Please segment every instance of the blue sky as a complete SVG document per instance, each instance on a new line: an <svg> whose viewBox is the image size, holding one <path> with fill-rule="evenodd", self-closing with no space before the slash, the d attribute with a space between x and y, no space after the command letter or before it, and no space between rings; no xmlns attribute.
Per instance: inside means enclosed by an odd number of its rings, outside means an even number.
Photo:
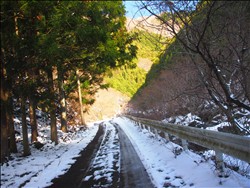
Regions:
<svg viewBox="0 0 250 188"><path fill-rule="evenodd" d="M124 0L123 2L125 6L127 12L126 15L127 17L132 18L134 17L135 18L141 17L141 14L142 13L142 14L147 15L148 15L150 14L145 11L141 11L141 12L140 14L139 12L136 11L138 11L138 7L137 7L140 1L134 1L128 0L130 1L126 0L126 1Z"/></svg>

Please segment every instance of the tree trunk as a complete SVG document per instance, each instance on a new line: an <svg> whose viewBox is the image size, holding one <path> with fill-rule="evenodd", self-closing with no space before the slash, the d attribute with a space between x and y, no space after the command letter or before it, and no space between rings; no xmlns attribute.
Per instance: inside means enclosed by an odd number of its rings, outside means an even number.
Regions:
<svg viewBox="0 0 250 188"><path fill-rule="evenodd" d="M50 111L49 109L50 113L51 127L51 141L54 142L56 143L54 144L58 144L57 130L56 121L56 111L55 96L54 98L55 93L54 88L53 73L52 68L48 71L48 75L49 89L51 98L50 99Z"/></svg>
<svg viewBox="0 0 250 188"><path fill-rule="evenodd" d="M81 88L81 84L79 74L79 70L77 69L76 73L77 79L78 91L78 95L80 108L81 122L82 125L86 125L86 123L84 117L83 108L82 99Z"/></svg>
<svg viewBox="0 0 250 188"><path fill-rule="evenodd" d="M231 125L233 133L236 134L241 134L241 131L237 125L237 123L234 118L233 116L232 109L230 109L230 107L226 109L225 108L224 112L227 117L228 120Z"/></svg>
<svg viewBox="0 0 250 188"><path fill-rule="evenodd" d="M50 116L51 122L51 141L54 142L56 143L54 144L58 144L57 131L56 120L56 116L55 103L53 102L51 102Z"/></svg>
<svg viewBox="0 0 250 188"><path fill-rule="evenodd" d="M31 134L31 142L36 142L37 140L38 135L37 126L36 111L36 103L33 97L31 95L29 98L29 110L30 118Z"/></svg>
<svg viewBox="0 0 250 188"><path fill-rule="evenodd" d="M15 153L17 152L16 138L15 136L14 117L13 98L12 93L13 87L13 77L14 73L12 69L6 69L6 84L8 95L8 99L6 107L6 109L7 117L6 115L7 121L8 130L9 142L8 140L9 148L10 152ZM16 55L13 54L15 54L15 47L14 43L11 42L11 52L13 55L12 55L10 59L6 58L6 64L10 64L11 62L15 61ZM15 11L14 14L14 24L15 22L16 35L18 35L17 18ZM11 20L11 30L10 28L11 36L14 35L15 35L13 32L13 23Z"/></svg>
<svg viewBox="0 0 250 188"><path fill-rule="evenodd" d="M63 83L64 85L62 71L60 70L58 70L58 79L59 87L60 101L60 105L61 121L61 129L63 132L67 132L67 106L65 96L64 86Z"/></svg>
<svg viewBox="0 0 250 188"><path fill-rule="evenodd" d="M13 99L10 93L10 91L8 91L9 95L7 107L7 120L8 128L9 142L9 146L10 152L15 153L17 153L16 139L15 136L14 119L13 110Z"/></svg>
<svg viewBox="0 0 250 188"><path fill-rule="evenodd" d="M6 83L4 75L5 70L4 69L4 63L5 62L1 61L1 88L0 86L1 94L1 131L1 163L5 162L6 160L9 156L8 139L8 128L7 119L8 119L7 115L7 111L8 97L9 97L8 94L6 86ZM2 53L1 54L2 56Z"/></svg>
<svg viewBox="0 0 250 188"><path fill-rule="evenodd" d="M23 156L27 156L31 154L30 151L28 137L28 131L26 119L26 110L25 103L26 101L24 96L22 94L21 99L21 106L22 122L22 126L23 142Z"/></svg>

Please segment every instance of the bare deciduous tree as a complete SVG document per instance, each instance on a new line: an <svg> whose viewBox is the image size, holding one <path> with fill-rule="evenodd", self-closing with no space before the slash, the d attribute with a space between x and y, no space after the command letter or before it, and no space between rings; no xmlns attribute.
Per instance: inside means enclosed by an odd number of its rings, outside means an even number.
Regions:
<svg viewBox="0 0 250 188"><path fill-rule="evenodd" d="M240 126L233 116L234 109L240 109L250 111L250 100L249 96L250 92L250 60L249 56L250 52L249 44L250 40L249 31L250 26L249 22L250 14L250 3L237 1L233 2L219 1L204 1L197 3L197 1L141 1L141 9L145 9L160 20L165 26L163 27L171 33L181 45L186 54L188 54L199 73L201 79L211 98L215 103L227 117L235 131L238 132Z"/></svg>

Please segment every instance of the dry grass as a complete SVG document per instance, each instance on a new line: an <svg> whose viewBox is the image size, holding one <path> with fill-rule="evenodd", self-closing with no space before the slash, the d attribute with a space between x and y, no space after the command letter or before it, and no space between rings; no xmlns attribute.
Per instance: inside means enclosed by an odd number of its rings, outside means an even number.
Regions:
<svg viewBox="0 0 250 188"><path fill-rule="evenodd" d="M138 65L137 63L138 67L139 67L143 69L147 72L150 70L153 63L150 59L146 58L139 58L138 61Z"/></svg>
<svg viewBox="0 0 250 188"><path fill-rule="evenodd" d="M106 90L103 89L98 91L95 95L96 100L94 104L92 105L87 113L85 113L85 116L86 122L91 122L108 118L112 118L113 117L117 114L121 112L129 100L129 98L118 91L117 91L114 89L110 88Z"/></svg>

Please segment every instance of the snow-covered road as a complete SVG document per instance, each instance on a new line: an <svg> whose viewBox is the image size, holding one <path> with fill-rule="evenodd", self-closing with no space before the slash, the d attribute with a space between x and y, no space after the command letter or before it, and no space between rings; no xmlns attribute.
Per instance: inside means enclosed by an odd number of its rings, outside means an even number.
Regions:
<svg viewBox="0 0 250 188"><path fill-rule="evenodd" d="M131 188L129 187L145 188L145 187L149 188L154 187L141 161L129 139L119 125L111 121L107 121L100 124L97 136L93 140L89 145L91 145L89 149L83 152L82 156L78 158L76 162L69 170L66 174L52 181L54 182L49 188L64 187L78 187L82 188L91 187L124 187ZM84 162L89 163L87 169L82 163ZM92 156L92 159L87 159L85 155ZM103 134L99 134L101 128ZM83 179L79 182L79 177Z"/></svg>
<svg viewBox="0 0 250 188"><path fill-rule="evenodd" d="M99 124L93 124L86 130L75 133L66 141L61 140L57 146L47 142L43 148L39 150L32 148L32 155L25 158L13 155L13 160L1 166L1 187L26 187L31 188L53 186L52 180L69 171L72 166L77 161L76 157L81 155L81 151L89 145L96 137L99 138L100 143L93 156L91 162L84 161L88 164L87 173L80 179L82 187L126 187L124 181L125 177L122 175L124 166L122 160L123 156L121 140L128 138L133 147L144 167L138 167L144 169L149 178L143 179L150 179L156 188L167 187L246 187L250 187L249 164L245 167L248 173L248 177L240 175L233 171L226 168L226 177L218 177L213 161L189 151L179 153L178 155L174 152L179 146L171 142L168 142L162 138L146 130L142 130L127 118L118 117L111 120L107 120L102 123L105 128L102 134L97 136ZM74 186L74 182L69 182L70 185ZM139 163L135 161L134 164ZM138 173L138 180L140 175Z"/></svg>
<svg viewBox="0 0 250 188"><path fill-rule="evenodd" d="M95 153L91 163L90 162L89 168L79 187L85 188L86 187L119 187L120 177L119 172L120 174L120 145L118 136L116 128L111 124L108 122L106 122L102 124L102 125L105 131L99 148L97 152Z"/></svg>

